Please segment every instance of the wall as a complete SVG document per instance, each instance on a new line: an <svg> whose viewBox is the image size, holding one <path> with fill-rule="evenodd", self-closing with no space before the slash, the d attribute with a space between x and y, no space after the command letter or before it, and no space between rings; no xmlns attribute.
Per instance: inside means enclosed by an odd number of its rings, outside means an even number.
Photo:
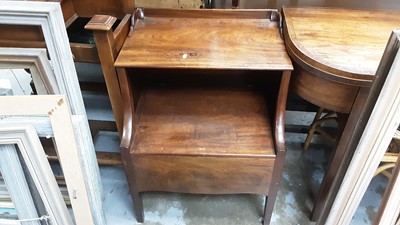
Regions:
<svg viewBox="0 0 400 225"><path fill-rule="evenodd" d="M240 0L240 8L281 8L282 5L289 6L301 6L324 7L337 7L359 9L377 9L396 10L400 10L400 4L399 0ZM215 0L215 8L230 8L232 4L230 0Z"/></svg>

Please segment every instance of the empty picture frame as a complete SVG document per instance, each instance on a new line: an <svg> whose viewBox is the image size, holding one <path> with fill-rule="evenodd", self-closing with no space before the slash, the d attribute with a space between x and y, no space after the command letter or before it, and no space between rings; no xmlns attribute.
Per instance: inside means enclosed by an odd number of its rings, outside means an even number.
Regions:
<svg viewBox="0 0 400 225"><path fill-rule="evenodd" d="M51 2L17 1L0 1L0 24L16 25L39 26L41 27L51 62L53 67L60 93L66 95L70 106L72 115L86 115L82 97L70 47L61 8L59 3Z"/></svg>
<svg viewBox="0 0 400 225"><path fill-rule="evenodd" d="M400 89L399 85L400 81L400 30L394 30L390 37L379 66L377 70L376 77L370 91L368 98L360 116L359 124L361 124L368 119L365 126L359 125L354 132L362 135L359 140L351 140L349 145L356 144L356 150L346 173L326 222L325 225L349 224L368 186L371 181L378 166L399 124L400 114ZM392 212L386 214L386 222L378 224L389 225L388 221L396 221L400 208L399 202L400 196L397 195L397 198L392 200L398 205L391 208Z"/></svg>
<svg viewBox="0 0 400 225"><path fill-rule="evenodd" d="M71 217L69 214L58 186L44 152L37 134L32 125L18 123L16 124L0 124L0 147L4 148L12 146L15 149L14 145L17 145L20 153L25 163L29 173L45 207L51 224L60 225L73 225ZM25 176L12 177L17 180L17 184L25 181ZM17 169L22 165L8 165L16 168L6 168L9 170ZM23 193L20 193L21 196L13 196L13 202L15 198L22 198ZM36 222L40 225L39 221ZM34 221L30 222L33 224Z"/></svg>
<svg viewBox="0 0 400 225"><path fill-rule="evenodd" d="M64 174L71 203L77 225L92 225L96 224L93 217L89 202L89 198L85 184L84 169L80 163L81 160L74 134L74 129L69 109L64 96L54 95L42 95L38 96L4 96L0 98L0 105L5 107L0 107L0 116L4 117L13 116L25 116L20 118L20 122L25 122L23 118L36 117L34 116L48 117L50 121L61 166ZM0 124L4 123L1 119Z"/></svg>
<svg viewBox="0 0 400 225"><path fill-rule="evenodd" d="M102 190L99 170L96 157L89 126L76 72L63 18L60 3L50 2L18 1L0 1L0 24L40 26L45 40L47 49L51 60L57 86L61 94L66 95L71 111L72 117L78 116L82 116L84 120L80 120L79 129L81 135L75 134L79 146L82 171L84 175L89 199L91 206L93 218L96 225L106 225L105 218L102 206Z"/></svg>
<svg viewBox="0 0 400 225"><path fill-rule="evenodd" d="M4 145L0 144L0 171L7 189L9 195L16 210L18 219L27 219L38 218L38 213L25 175L24 170L22 166L23 164L19 158L17 150L13 144L8 144ZM31 221L29 225L40 225L40 221ZM2 136L0 133L0 140ZM0 224L2 224L1 219ZM10 221L6 221L7 223Z"/></svg>
<svg viewBox="0 0 400 225"><path fill-rule="evenodd" d="M38 94L44 95L45 94L60 94L53 70L51 65L47 57L46 51L45 49L31 48L4 48L0 47L0 69L29 69L31 73L34 84Z"/></svg>

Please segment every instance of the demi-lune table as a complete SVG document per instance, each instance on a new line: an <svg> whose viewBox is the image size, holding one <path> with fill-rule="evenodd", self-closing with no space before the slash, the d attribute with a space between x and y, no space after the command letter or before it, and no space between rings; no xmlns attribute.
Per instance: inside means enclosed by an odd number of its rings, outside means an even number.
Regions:
<svg viewBox="0 0 400 225"><path fill-rule="evenodd" d="M323 219L331 206L333 199L343 177L353 151L348 145L357 122L360 111L366 100L368 93L392 30L400 28L400 12L371 10L355 10L331 8L289 8L283 7L283 34L287 51L294 63L294 70L291 83L291 89L304 99L318 106L338 113L340 120L341 135L338 141L336 149L332 154L330 161L315 202L311 220Z"/></svg>

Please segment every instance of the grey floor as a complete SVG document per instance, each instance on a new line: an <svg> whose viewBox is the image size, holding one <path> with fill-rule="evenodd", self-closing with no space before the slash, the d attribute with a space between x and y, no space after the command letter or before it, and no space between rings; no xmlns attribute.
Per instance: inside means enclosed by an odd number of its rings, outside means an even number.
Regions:
<svg viewBox="0 0 400 225"><path fill-rule="evenodd" d="M256 225L260 224L265 197L253 195L195 195L171 193L143 193L143 199L145 214L145 225L181 225L214 224L223 225L227 224ZM309 150L305 152L301 147L305 139L305 134L286 133L287 155L281 182L270 225L302 225L315 224L309 220L314 198L318 191L332 146L316 136ZM104 209L108 225L129 225L138 224L133 214L133 209L123 168L113 167L100 167L102 177L104 200ZM377 176L372 181L363 200L357 210L352 222L353 225L370 224L375 216L387 182L386 178L382 176ZM93 119L112 120L113 116L110 110L110 105L106 95L100 95L87 92L83 93L88 116ZM117 133L103 132L95 140L95 145L110 151L118 151L119 139ZM286 124L310 124L314 115L310 113L294 112L286 112ZM0 79L10 79L13 87L14 94L28 94L29 85L13 80L16 75L9 71L5 73L0 73ZM90 71L94 69L89 67L83 67Z"/></svg>

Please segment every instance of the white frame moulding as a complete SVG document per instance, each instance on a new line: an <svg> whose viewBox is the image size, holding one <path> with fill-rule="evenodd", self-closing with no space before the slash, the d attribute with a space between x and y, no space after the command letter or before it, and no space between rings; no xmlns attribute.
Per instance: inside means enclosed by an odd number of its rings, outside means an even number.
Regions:
<svg viewBox="0 0 400 225"><path fill-rule="evenodd" d="M34 84L38 94L44 95L47 94L60 94L53 70L51 65L47 57L46 49L32 48L6 48L0 47L0 69L29 69L31 73Z"/></svg>
<svg viewBox="0 0 400 225"><path fill-rule="evenodd" d="M60 5L59 3L51 2L16 1L15 1L0 1L0 24L36 26L40 26L41 27L50 58L52 64L58 87L61 93L66 95L70 106L72 115L86 115L78 80L68 39Z"/></svg>
<svg viewBox="0 0 400 225"><path fill-rule="evenodd" d="M389 69L386 79L380 92L378 98L365 128L360 139L355 152L339 190L327 219L326 225L334 225L338 224L345 225L350 224L352 218L363 197L366 190L373 177L376 170L400 122L400 53L399 49L400 43L400 30L393 32L390 38L377 73ZM384 221L380 221L378 225L388 225L395 224L400 211L400 197L397 193L391 201L392 205L385 212L385 216ZM391 56L395 56L393 62L387 62ZM397 181L396 191L400 189L400 185ZM377 82L373 82L372 90ZM366 104L372 104L368 100Z"/></svg>
<svg viewBox="0 0 400 225"><path fill-rule="evenodd" d="M17 150L14 145L14 143L2 145L1 142L3 137L1 129L2 129L0 124L0 170L9 195L14 206L16 210L18 219L27 219L38 218L38 213L24 173L21 162L19 158ZM39 219L36 221L31 221L26 225L40 225ZM0 224L8 225L9 220L0 220ZM28 154L32 151L28 150ZM11 131L7 133L11 134ZM27 151L24 148L23 151Z"/></svg>
<svg viewBox="0 0 400 225"><path fill-rule="evenodd" d="M69 104L71 108L72 117L79 116L77 120L72 119L78 123L77 125L79 133L74 134L79 146L80 162L85 180L85 185L89 199L91 210L88 215L93 217L95 225L106 225L105 217L102 205L102 190L100 174L89 126L76 72L63 18L60 3L48 2L18 1L0 1L0 24L29 25L41 27L51 61L55 77L60 94L66 95Z"/></svg>
<svg viewBox="0 0 400 225"><path fill-rule="evenodd" d="M64 96L54 95L42 95L40 96L4 96L0 98L0 105L5 106L0 108L0 116L2 116L0 124L13 124L17 121L18 122L30 123L32 119L39 121L34 125L39 126L44 126L48 130L49 121L50 121L52 132L55 142L57 151L62 169L64 174L71 203L76 221L78 225L94 225L94 223L89 202L89 197L87 192L83 170L80 164L80 155L78 149L78 144L75 140L75 135L79 135L80 126L85 118L81 116L82 120L77 121L74 128L68 105ZM15 116L21 116L7 122L7 116L12 118ZM47 117L47 120L37 118ZM46 136L50 136L47 132ZM39 125L38 122L43 123ZM41 132L43 135L43 128Z"/></svg>
<svg viewBox="0 0 400 225"><path fill-rule="evenodd" d="M400 192L400 181L399 177L400 169L400 158L398 157L396 164L392 171L392 175L393 175L388 184L382 199L382 202L374 222L375 225L395 225L393 224L400 225L400 220L398 220L400 209L399 199L398 195Z"/></svg>
<svg viewBox="0 0 400 225"><path fill-rule="evenodd" d="M16 207L19 219L29 219L23 223L32 225L41 224L39 220L33 221L28 220L38 218L35 207L26 182L25 176L18 158L17 151L14 145L17 145L22 158L25 162L29 173L45 207L50 223L56 225L73 225L72 219L68 211L46 156L35 129L32 125L15 123L17 124L0 124L0 148L2 151L2 156L6 156L2 161L2 169L5 169L3 176L6 183L13 201ZM10 185L17 190L11 190L9 183L11 180L16 184L25 184L23 185ZM20 192L20 188L28 189L28 193ZM10 224L14 221L9 222L2 220L0 224ZM20 208L29 207L21 211ZM20 214L26 214L22 218ZM15 172L20 173L17 177ZM19 201L20 205L17 205Z"/></svg>

